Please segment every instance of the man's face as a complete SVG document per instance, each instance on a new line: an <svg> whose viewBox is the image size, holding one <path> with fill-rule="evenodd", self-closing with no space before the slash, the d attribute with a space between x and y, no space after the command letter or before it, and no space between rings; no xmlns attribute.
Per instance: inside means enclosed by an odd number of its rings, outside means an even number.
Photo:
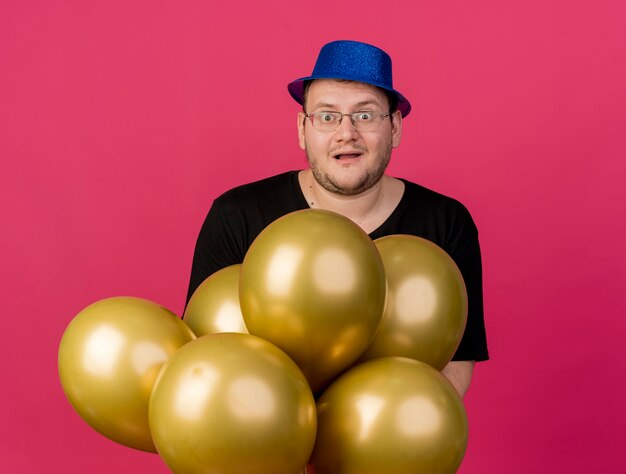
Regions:
<svg viewBox="0 0 626 474"><path fill-rule="evenodd" d="M381 179L390 160L392 149L399 145L401 136L401 114L397 111L390 117L380 118L380 127L372 131L360 132L355 129L349 117L345 116L337 129L332 132L316 130L301 111L298 115L299 144L306 152L309 165L317 182L328 191L344 195L356 195L369 189ZM377 114L385 114L389 112L388 99L383 91L373 86L364 83L323 79L314 81L310 84L304 106L306 113L323 112L331 112L352 113L362 111L367 111Z"/></svg>

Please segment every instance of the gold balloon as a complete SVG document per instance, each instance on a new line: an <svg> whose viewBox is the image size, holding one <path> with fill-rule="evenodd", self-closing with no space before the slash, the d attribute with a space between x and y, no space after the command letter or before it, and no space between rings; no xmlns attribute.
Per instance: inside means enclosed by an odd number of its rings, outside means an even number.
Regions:
<svg viewBox="0 0 626 474"><path fill-rule="evenodd" d="M248 333L242 315L239 300L239 284L241 265L237 264L222 269L208 277L195 291L190 299L183 316L184 320L197 336L223 332L233 332Z"/></svg>
<svg viewBox="0 0 626 474"><path fill-rule="evenodd" d="M317 439L311 460L315 474L410 474L416 473L447 474L456 472L462 461L467 445L468 425L463 403L456 391L443 375L429 365L407 358L387 357L366 362L351 369L339 378L327 389L318 402L318 426Z"/></svg>
<svg viewBox="0 0 626 474"><path fill-rule="evenodd" d="M392 235L378 239L374 242L383 260L388 282L388 301L380 328L373 341L361 357L362 361L385 356L403 356L422 361L440 370L444 368L456 351L464 332L467 316L467 294L463 278L456 264L446 252L430 241L410 235Z"/></svg>
<svg viewBox="0 0 626 474"><path fill-rule="evenodd" d="M93 303L75 316L64 332L59 348L58 359L59 376L64 391L73 407L86 422L99 432L112 440L127 446L145 451L156 452L150 433L148 422L148 403L155 379L164 362L182 346L195 338L191 330L173 313L157 304L147 300L131 297L113 297Z"/></svg>
<svg viewBox="0 0 626 474"><path fill-rule="evenodd" d="M150 399L150 425L158 453L175 473L248 474L297 474L306 464L312 451L316 430L316 411L313 396L304 376L294 362L282 351L270 343L252 335L239 333L223 333L203 336L186 345L164 365Z"/></svg>
<svg viewBox="0 0 626 474"><path fill-rule="evenodd" d="M317 210L302 210L286 215L270 224L253 242L242 264L240 287L240 302L245 323L250 333L274 343L294 359L304 373L315 392L325 386L340 372L356 360L372 339L380 323L386 299L386 281L381 258L374 244L364 231L346 217L329 211Z"/></svg>

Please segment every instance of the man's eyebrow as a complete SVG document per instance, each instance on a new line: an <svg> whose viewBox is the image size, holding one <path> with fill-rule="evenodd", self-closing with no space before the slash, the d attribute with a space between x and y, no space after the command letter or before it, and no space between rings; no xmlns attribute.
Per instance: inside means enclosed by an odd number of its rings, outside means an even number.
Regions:
<svg viewBox="0 0 626 474"><path fill-rule="evenodd" d="M336 106L334 104L326 103L317 103L319 104L315 104L314 108L316 109L321 108L332 108Z"/></svg>
<svg viewBox="0 0 626 474"><path fill-rule="evenodd" d="M369 105L379 105L381 104L377 101L372 99L369 99L362 101L355 104L353 106L357 108ZM331 109L336 108L337 104L323 102L321 103L314 104L314 109L324 108Z"/></svg>
<svg viewBox="0 0 626 474"><path fill-rule="evenodd" d="M360 107L368 105L380 105L380 103L378 101L370 99L368 99L355 104L357 107Z"/></svg>

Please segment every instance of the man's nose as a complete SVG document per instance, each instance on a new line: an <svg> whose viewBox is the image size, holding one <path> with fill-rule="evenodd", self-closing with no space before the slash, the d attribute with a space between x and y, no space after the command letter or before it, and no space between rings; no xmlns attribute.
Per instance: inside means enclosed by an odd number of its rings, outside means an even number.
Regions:
<svg viewBox="0 0 626 474"><path fill-rule="evenodd" d="M350 115L344 115L334 135L339 139L347 140L350 139L354 139L355 136L359 134L354 124Z"/></svg>

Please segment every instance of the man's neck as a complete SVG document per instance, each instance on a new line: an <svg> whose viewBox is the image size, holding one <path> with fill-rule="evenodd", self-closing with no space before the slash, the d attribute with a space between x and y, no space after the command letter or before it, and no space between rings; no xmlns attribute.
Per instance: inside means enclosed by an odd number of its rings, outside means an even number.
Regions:
<svg viewBox="0 0 626 474"><path fill-rule="evenodd" d="M322 187L314 178L310 168L300 172L299 180L302 191L311 208L324 209L339 213L350 219L369 233L381 225L393 211L399 202L404 190L404 184L398 180L385 175L382 179L369 189L359 194L346 196L329 191Z"/></svg>

